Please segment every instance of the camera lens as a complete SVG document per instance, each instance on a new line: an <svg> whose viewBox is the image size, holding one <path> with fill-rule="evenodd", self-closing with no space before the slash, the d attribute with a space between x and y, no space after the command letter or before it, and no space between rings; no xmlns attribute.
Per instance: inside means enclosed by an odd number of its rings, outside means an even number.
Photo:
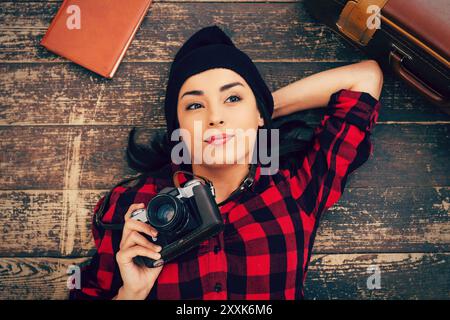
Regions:
<svg viewBox="0 0 450 320"><path fill-rule="evenodd" d="M163 204L158 208L154 218L158 219L158 223L162 224L162 225L170 223L170 222L173 218L175 213L175 209L172 205L168 204Z"/></svg>
<svg viewBox="0 0 450 320"><path fill-rule="evenodd" d="M184 207L177 198L167 194L158 194L151 200L148 206L148 219L149 223L159 230L167 232L176 232L186 224L188 220L188 216Z"/></svg>

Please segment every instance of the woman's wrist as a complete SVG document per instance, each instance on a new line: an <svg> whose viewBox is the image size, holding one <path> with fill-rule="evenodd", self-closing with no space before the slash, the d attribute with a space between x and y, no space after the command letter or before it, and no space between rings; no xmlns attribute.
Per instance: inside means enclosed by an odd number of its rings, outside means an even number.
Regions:
<svg viewBox="0 0 450 320"><path fill-rule="evenodd" d="M118 294L112 299L115 300L145 300L148 295L148 294L147 290L143 290L139 291L133 290L128 289L123 286L118 290Z"/></svg>

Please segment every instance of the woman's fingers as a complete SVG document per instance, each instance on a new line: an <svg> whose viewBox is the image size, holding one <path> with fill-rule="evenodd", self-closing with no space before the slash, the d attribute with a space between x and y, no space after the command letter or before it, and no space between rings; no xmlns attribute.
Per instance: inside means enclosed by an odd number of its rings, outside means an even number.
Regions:
<svg viewBox="0 0 450 320"><path fill-rule="evenodd" d="M149 235L153 237L157 237L157 230L146 223L137 220L131 219L131 214L136 210L145 208L145 203L136 203L131 205L126 213L124 218L125 222L124 227L122 234L122 239L126 239L131 231L136 231L144 233Z"/></svg>
<svg viewBox="0 0 450 320"><path fill-rule="evenodd" d="M124 217L124 228L122 232L122 239L125 239L130 231L130 229L128 228L126 228L128 220L129 221L130 221L132 213L137 210L145 207L146 206L142 203L135 203L131 205L130 205Z"/></svg>
<svg viewBox="0 0 450 320"><path fill-rule="evenodd" d="M145 208L145 204L143 203L135 203L131 205L130 206L128 210L125 215L125 221L126 221L131 218L131 216L132 212L136 211L136 210Z"/></svg>
<svg viewBox="0 0 450 320"><path fill-rule="evenodd" d="M122 232L122 239L120 244L120 248L126 249L135 245L139 245L156 251L160 251L162 249L160 247L152 243L142 235L138 233L146 234L152 237L156 237L158 233L157 230L148 224L137 220L131 219L131 214L135 211L139 209L145 208L145 205L142 203L131 204L125 215L125 221L124 228Z"/></svg>
<svg viewBox="0 0 450 320"><path fill-rule="evenodd" d="M152 237L156 237L158 233L158 231L150 225L143 222L131 219L125 222L123 234L124 233L126 233L126 237L130 231L136 231L144 233Z"/></svg>
<svg viewBox="0 0 450 320"><path fill-rule="evenodd" d="M116 255L116 259L119 265L127 264L132 262L134 257L138 256L142 256L157 260L161 258L160 254L150 249L137 245L136 245L123 250L120 250Z"/></svg>
<svg viewBox="0 0 450 320"><path fill-rule="evenodd" d="M131 231L128 235L127 238L122 241L121 240L120 249L122 250L126 249L135 245L139 245L146 248L150 249L156 252L160 252L162 248L160 246L153 243L147 239L141 234L135 231Z"/></svg>

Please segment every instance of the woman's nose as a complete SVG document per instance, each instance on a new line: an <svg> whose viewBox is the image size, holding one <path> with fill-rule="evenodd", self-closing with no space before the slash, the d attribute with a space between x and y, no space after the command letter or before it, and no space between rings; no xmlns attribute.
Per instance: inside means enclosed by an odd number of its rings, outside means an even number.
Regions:
<svg viewBox="0 0 450 320"><path fill-rule="evenodd" d="M211 121L209 122L209 126L214 127L212 126L219 125L223 125L224 121L222 120L218 121Z"/></svg>
<svg viewBox="0 0 450 320"><path fill-rule="evenodd" d="M222 116L221 112L220 112L214 108L214 110L210 110L209 116L209 120L208 122L210 127L211 127L224 124L223 116Z"/></svg>

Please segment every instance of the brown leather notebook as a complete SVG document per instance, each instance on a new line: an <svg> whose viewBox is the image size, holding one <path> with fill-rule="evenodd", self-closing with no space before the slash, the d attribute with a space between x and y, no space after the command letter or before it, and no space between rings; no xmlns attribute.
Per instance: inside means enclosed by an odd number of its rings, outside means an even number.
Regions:
<svg viewBox="0 0 450 320"><path fill-rule="evenodd" d="M138 28L150 7L152 0L64 0L61 6L40 43L49 50L107 78L112 78L116 71Z"/></svg>

